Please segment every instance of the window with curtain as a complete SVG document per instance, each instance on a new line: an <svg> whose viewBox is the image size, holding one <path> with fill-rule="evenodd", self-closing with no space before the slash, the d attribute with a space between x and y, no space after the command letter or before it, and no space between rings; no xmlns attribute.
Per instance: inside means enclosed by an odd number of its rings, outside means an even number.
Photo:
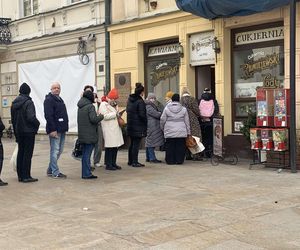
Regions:
<svg viewBox="0 0 300 250"><path fill-rule="evenodd" d="M23 15L24 17L36 14L38 13L38 0L23 0Z"/></svg>

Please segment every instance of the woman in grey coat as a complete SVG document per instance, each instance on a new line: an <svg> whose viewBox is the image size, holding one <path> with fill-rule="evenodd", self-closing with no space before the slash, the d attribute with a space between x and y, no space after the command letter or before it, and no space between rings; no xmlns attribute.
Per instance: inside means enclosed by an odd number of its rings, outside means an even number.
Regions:
<svg viewBox="0 0 300 250"><path fill-rule="evenodd" d="M162 113L160 112L158 107L156 103L156 97L154 93L149 93L147 99L145 100L147 117L147 136L145 141L146 151L146 161L152 163L161 163L161 161L156 159L155 152L155 147L159 147L163 145L164 143L164 138L163 133L160 127L160 118Z"/></svg>
<svg viewBox="0 0 300 250"><path fill-rule="evenodd" d="M167 164L182 164L184 161L186 147L185 142L186 137L190 134L190 124L187 109L180 104L180 98L179 94L174 94L172 97L172 102L167 105L164 110L160 122L161 128L164 132L164 136L166 139L166 154L165 158Z"/></svg>

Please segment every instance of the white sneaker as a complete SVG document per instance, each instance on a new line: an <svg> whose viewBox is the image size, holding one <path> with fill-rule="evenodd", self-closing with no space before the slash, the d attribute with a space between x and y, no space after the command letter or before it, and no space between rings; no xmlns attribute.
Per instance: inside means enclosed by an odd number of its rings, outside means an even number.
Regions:
<svg viewBox="0 0 300 250"><path fill-rule="evenodd" d="M99 163L95 163L94 166L97 167L101 167L103 166Z"/></svg>

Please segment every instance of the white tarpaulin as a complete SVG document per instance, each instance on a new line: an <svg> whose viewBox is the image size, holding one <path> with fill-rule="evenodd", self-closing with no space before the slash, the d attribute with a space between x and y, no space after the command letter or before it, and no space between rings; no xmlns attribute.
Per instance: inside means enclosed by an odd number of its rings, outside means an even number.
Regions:
<svg viewBox="0 0 300 250"><path fill-rule="evenodd" d="M60 95L63 99L66 105L69 118L69 132L77 132L77 103L85 85L95 85L95 65L94 54L89 54L90 61L88 65L84 65L80 63L78 56L74 56L41 61L19 64L18 67L19 84L26 82L31 88L31 96L35 104L37 117L41 124L40 127L40 131L45 131L46 122L44 116L43 104L45 97L50 91L51 82L59 82L61 85L61 93Z"/></svg>

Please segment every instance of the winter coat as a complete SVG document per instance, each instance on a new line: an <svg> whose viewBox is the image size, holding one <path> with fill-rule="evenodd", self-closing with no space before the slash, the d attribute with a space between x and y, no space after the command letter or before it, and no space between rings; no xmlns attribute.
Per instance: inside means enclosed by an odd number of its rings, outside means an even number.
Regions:
<svg viewBox="0 0 300 250"><path fill-rule="evenodd" d="M141 96L135 94L131 94L128 99L126 110L127 114L127 135L134 137L145 137L147 132L147 123L146 106L144 101Z"/></svg>
<svg viewBox="0 0 300 250"><path fill-rule="evenodd" d="M189 95L183 95L181 98L181 103L187 110L189 117L191 133L192 137L193 136L199 137L201 141L201 130L199 121L200 115L200 113L197 101L195 98Z"/></svg>
<svg viewBox="0 0 300 250"><path fill-rule="evenodd" d="M190 124L187 109L178 102L171 102L166 106L160 119L160 124L161 128L164 132L164 137L167 138L186 138L188 134L189 136L190 134Z"/></svg>
<svg viewBox="0 0 300 250"><path fill-rule="evenodd" d="M3 135L3 131L5 128L5 127L2 121L1 116L0 119L0 139L1 139Z"/></svg>
<svg viewBox="0 0 300 250"><path fill-rule="evenodd" d="M34 104L32 100L28 95L21 94L12 102L11 111L11 119L15 136L17 141L19 136L31 135L35 135L37 133L40 123L36 117L36 113Z"/></svg>
<svg viewBox="0 0 300 250"><path fill-rule="evenodd" d="M97 127L98 123L103 119L103 115L97 115L95 108L90 100L84 97L82 97L77 104L78 108L77 120L78 126L78 139L80 143L89 144L94 144L98 142Z"/></svg>
<svg viewBox="0 0 300 250"><path fill-rule="evenodd" d="M64 101L60 98L50 93L45 97L44 106L44 116L46 120L46 130L47 134L56 131L59 133L64 133L68 131L68 121L69 123L66 107Z"/></svg>
<svg viewBox="0 0 300 250"><path fill-rule="evenodd" d="M156 106L153 102L146 100L145 102L146 106L147 118L147 136L145 142L145 146L148 147L158 147L163 145L164 143L164 137L163 132L160 127L160 119L162 112L160 112L158 106Z"/></svg>
<svg viewBox="0 0 300 250"><path fill-rule="evenodd" d="M124 144L124 141L122 131L118 123L117 118L117 113L116 109L106 102L101 102L99 109L100 115L101 113L104 117L104 118L101 122L104 140L104 147L106 148L119 147Z"/></svg>
<svg viewBox="0 0 300 250"><path fill-rule="evenodd" d="M219 115L219 106L217 100L214 99L212 94L210 93L203 93L201 96L201 98L199 102L200 103L202 99L206 101L213 100L214 100L214 112L213 116L215 116Z"/></svg>

